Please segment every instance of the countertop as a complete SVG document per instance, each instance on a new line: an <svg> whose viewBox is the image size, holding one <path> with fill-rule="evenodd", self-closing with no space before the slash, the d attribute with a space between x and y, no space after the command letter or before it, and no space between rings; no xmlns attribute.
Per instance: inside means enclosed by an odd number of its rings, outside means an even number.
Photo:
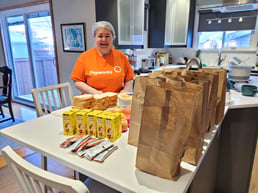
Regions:
<svg viewBox="0 0 258 193"><path fill-rule="evenodd" d="M226 99L227 103L227 104L231 109L240 108L257 107L258 105L258 95L256 94L255 96L251 97L243 96L241 92L236 89L230 89L229 94ZM250 76L250 83L241 83L244 84L258 84L258 76Z"/></svg>

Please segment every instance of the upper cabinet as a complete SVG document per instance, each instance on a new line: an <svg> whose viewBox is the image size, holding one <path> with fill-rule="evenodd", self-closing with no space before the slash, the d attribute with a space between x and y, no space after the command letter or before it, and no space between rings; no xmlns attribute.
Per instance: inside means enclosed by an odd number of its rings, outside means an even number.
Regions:
<svg viewBox="0 0 258 193"><path fill-rule="evenodd" d="M116 48L143 48L144 20L144 0L95 0L96 14L96 21L100 21L105 20L111 22L113 25L117 34L117 38L115 39L114 44Z"/></svg>
<svg viewBox="0 0 258 193"><path fill-rule="evenodd" d="M95 0L96 8L96 21L106 20L111 22L113 25L117 34L117 37L114 42L115 47L120 49L131 48L143 48L144 43L148 42L147 48L181 47L192 47L192 39L194 26L195 0L150 0L146 1L142 0ZM148 33L144 32L144 25L147 24L146 29Z"/></svg>
<svg viewBox="0 0 258 193"><path fill-rule="evenodd" d="M149 12L149 19L148 42L148 47L151 48L178 47L192 47L193 32L194 26L195 4L195 0L149 0L150 9Z"/></svg>
<svg viewBox="0 0 258 193"><path fill-rule="evenodd" d="M190 0L167 0L166 5L166 12L165 33L165 46L176 45L174 46L182 45L186 45L187 41L188 26L189 20L190 4Z"/></svg>
<svg viewBox="0 0 258 193"><path fill-rule="evenodd" d="M144 0L118 0L118 7L117 5L118 11L118 44L121 45L143 45L144 35Z"/></svg>

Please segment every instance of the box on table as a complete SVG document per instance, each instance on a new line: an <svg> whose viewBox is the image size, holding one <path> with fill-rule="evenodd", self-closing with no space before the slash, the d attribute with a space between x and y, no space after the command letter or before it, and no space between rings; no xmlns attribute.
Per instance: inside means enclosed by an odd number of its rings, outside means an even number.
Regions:
<svg viewBox="0 0 258 193"><path fill-rule="evenodd" d="M90 112L87 115L87 134L92 136L96 136L97 119L97 115L103 112L99 110L94 110Z"/></svg>
<svg viewBox="0 0 258 193"><path fill-rule="evenodd" d="M75 133L76 128L75 119L75 112L71 111L65 111L65 113L64 111L62 115L63 119L63 127L64 135L74 135Z"/></svg>
<svg viewBox="0 0 258 193"><path fill-rule="evenodd" d="M121 134L120 130L121 128L121 115L118 113L114 113L107 115L105 119L106 134L106 138L107 138L112 142L113 142L119 138Z"/></svg>
<svg viewBox="0 0 258 193"><path fill-rule="evenodd" d="M87 135L87 115L90 111L91 113L91 109L82 109L84 110L77 111L75 115L76 119L76 134L81 135Z"/></svg>
<svg viewBox="0 0 258 193"><path fill-rule="evenodd" d="M110 112L103 112L97 115L97 131L96 129L97 137L100 138L106 138L106 134L105 125L106 117L109 113L110 115Z"/></svg>

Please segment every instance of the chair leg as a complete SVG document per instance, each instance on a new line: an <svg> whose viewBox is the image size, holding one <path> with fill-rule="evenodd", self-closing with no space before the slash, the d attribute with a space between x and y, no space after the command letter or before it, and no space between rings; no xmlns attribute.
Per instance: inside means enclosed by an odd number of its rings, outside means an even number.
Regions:
<svg viewBox="0 0 258 193"><path fill-rule="evenodd" d="M47 170L47 157L42 155L41 156L41 168L45 170Z"/></svg>
<svg viewBox="0 0 258 193"><path fill-rule="evenodd" d="M8 106L11 117L13 121L14 123L15 121L13 113L12 106L11 102L7 104L9 105Z"/></svg>
<svg viewBox="0 0 258 193"><path fill-rule="evenodd" d="M2 109L2 106L0 104L0 113L4 119L5 116Z"/></svg>

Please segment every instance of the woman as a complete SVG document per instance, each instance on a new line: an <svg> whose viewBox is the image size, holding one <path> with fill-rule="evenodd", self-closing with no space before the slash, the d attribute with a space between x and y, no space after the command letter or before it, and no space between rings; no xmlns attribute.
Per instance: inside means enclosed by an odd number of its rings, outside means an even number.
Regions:
<svg viewBox="0 0 258 193"><path fill-rule="evenodd" d="M120 51L113 48L113 41L115 38L115 32L113 26L109 22L105 21L96 22L93 26L92 31L96 43L96 47L90 49L81 54L77 60L71 75L71 79L75 81L75 87L85 94L100 94L104 92L118 92L116 93L128 92L130 91L133 83L133 79L135 75L131 66L126 56Z"/></svg>

